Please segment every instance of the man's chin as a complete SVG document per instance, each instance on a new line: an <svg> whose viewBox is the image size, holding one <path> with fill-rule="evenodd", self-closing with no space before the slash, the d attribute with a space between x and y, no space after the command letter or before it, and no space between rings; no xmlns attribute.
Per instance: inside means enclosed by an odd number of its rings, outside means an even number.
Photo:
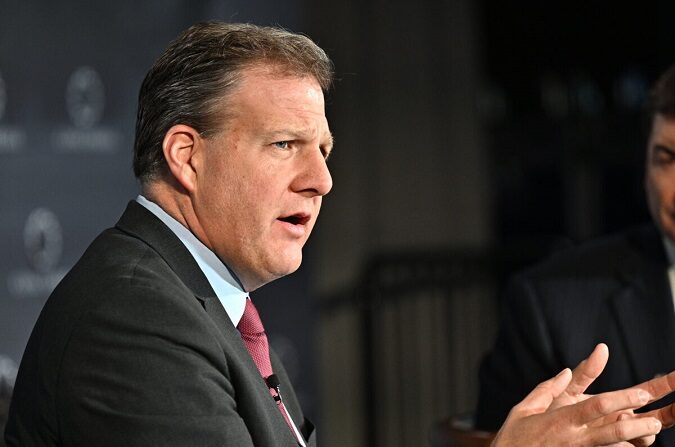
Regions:
<svg viewBox="0 0 675 447"><path fill-rule="evenodd" d="M280 277L288 275L298 270L302 262L302 256L301 254L292 259L288 260L285 264L279 271L280 273Z"/></svg>
<svg viewBox="0 0 675 447"><path fill-rule="evenodd" d="M302 261L302 253L296 255L284 257L282 256L272 261L277 261L270 264L270 268L268 269L270 280L268 282L275 280L293 273L299 269Z"/></svg>

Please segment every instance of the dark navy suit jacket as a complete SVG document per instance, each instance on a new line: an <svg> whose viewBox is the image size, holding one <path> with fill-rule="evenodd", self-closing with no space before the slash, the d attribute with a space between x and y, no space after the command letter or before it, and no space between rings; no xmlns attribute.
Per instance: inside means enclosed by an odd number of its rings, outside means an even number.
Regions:
<svg viewBox="0 0 675 447"><path fill-rule="evenodd" d="M503 300L500 328L494 348L483 361L480 372L480 394L476 417L477 428L494 430L504 421L510 408L520 401L540 382L552 377L566 367L574 367L589 354L597 343L603 342L609 345L610 355L607 367L588 392L596 393L629 387L675 369L675 319L672 296L668 280L666 255L660 233L653 225L648 224L559 253L546 261L515 276L511 281ZM666 430L657 437L656 445L675 447L675 430Z"/></svg>

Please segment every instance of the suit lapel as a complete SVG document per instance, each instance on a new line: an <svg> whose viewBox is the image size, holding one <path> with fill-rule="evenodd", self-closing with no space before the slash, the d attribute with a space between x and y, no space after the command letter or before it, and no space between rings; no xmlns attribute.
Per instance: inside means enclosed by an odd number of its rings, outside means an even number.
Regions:
<svg viewBox="0 0 675 447"><path fill-rule="evenodd" d="M184 284L192 290L195 295L203 297L214 297L215 293L195 260L181 241L163 222L143 206L132 200L115 227L143 241L156 251L179 277Z"/></svg>
<svg viewBox="0 0 675 447"><path fill-rule="evenodd" d="M252 358L241 339L240 333L233 324L219 300L215 297L202 298L197 297L204 302L204 307L208 315L214 322L222 334L230 345L229 353L236 358L239 365L244 368L244 372L245 376L251 378L252 383L251 388L256 395L258 400L264 403L264 410L267 415L267 419L274 425L273 430L279 440L283 437L288 445L296 445L296 442L277 406L271 396L268 388L261 376L259 371Z"/></svg>
<svg viewBox="0 0 675 447"><path fill-rule="evenodd" d="M220 302L216 297L209 297L207 298L199 298L204 302L204 307L208 315L212 319L223 336L230 342L233 354L245 368L247 373L252 377L259 377L263 390L269 394L269 393L252 358L244 345L239 332L230 319L227 313Z"/></svg>
<svg viewBox="0 0 675 447"><path fill-rule="evenodd" d="M165 261L202 304L205 311L229 346L228 353L233 356L237 363L244 371L244 375L250 379L250 389L256 396L256 400L263 403L264 411L267 415L266 419L272 423L275 436L284 439L284 445L297 445L284 419L270 395L269 391L242 340L238 331L226 312L199 266L182 242L161 220L137 202L131 201L116 226L120 230L142 240L154 249Z"/></svg>
<svg viewBox="0 0 675 447"><path fill-rule="evenodd" d="M204 274L195 260L181 241L162 221L144 207L136 202L131 201L116 226L121 230L144 241L156 251L179 277L184 284L191 290L219 331L232 347L234 354L246 367L253 377L259 376L257 369L242 341L238 331L220 302Z"/></svg>
<svg viewBox="0 0 675 447"><path fill-rule="evenodd" d="M675 337L673 307L670 290L665 271L660 269L653 272L650 278L642 282L637 280L618 294L614 302L614 310L625 344L631 368L634 372L636 384L651 379L657 375L666 373L675 369ZM667 430L657 436L656 446L675 445L675 431ZM645 410L651 410L673 403L675 399L672 395L646 407Z"/></svg>
<svg viewBox="0 0 675 447"><path fill-rule="evenodd" d="M234 325L221 303L216 297L198 298L203 301L206 312L216 325L218 329L230 345L230 352L245 369L247 376L256 378L255 382L260 382L256 388L260 391L260 395L267 399L269 396L269 390L263 380L258 369L245 346L237 329Z"/></svg>
<svg viewBox="0 0 675 447"><path fill-rule="evenodd" d="M637 381L641 382L653 378L655 374L667 373L675 368L675 318L670 287L667 275L664 249L659 234L655 231L642 234L631 242L635 249L636 257L627 261L621 275L624 280L624 287L617 293L613 302L613 309L628 352L628 356Z"/></svg>
<svg viewBox="0 0 675 447"><path fill-rule="evenodd" d="M675 353L673 326L673 313L672 302L668 303L663 294L626 288L619 293L614 301L614 309L616 318L623 335L631 364L632 369L638 382L649 380L657 374L667 373L675 368L673 353ZM663 306L664 303L671 306Z"/></svg>

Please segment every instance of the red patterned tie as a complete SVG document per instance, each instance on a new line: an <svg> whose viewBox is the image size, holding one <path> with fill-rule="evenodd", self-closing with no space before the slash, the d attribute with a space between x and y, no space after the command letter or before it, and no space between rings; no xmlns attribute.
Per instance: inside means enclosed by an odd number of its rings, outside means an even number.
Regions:
<svg viewBox="0 0 675 447"><path fill-rule="evenodd" d="M268 340L258 313L251 299L246 299L246 304L244 313L239 323L238 328L242 338L261 375L265 381L273 374L269 353L269 347ZM278 393L278 389L270 387L270 393L274 397L283 416L295 437L295 431L287 411Z"/></svg>

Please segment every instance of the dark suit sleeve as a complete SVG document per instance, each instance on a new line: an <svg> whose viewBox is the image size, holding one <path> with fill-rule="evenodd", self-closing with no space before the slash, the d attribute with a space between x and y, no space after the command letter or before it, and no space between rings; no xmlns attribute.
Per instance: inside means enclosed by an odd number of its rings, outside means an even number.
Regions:
<svg viewBox="0 0 675 447"><path fill-rule="evenodd" d="M184 446L188 445L211 446L254 446L247 428L237 411L236 397L222 349L216 342L204 312L197 301L178 286L160 288L136 283L115 292L115 287L104 292L108 296L79 319L72 332L60 366L57 402L64 445L79 446Z"/></svg>
<svg viewBox="0 0 675 447"><path fill-rule="evenodd" d="M476 411L476 427L485 430L497 430L504 421L511 408L519 402L539 383L557 374L558 366L554 360L553 351L546 321L533 283L524 276L516 276L510 283L503 298L499 330L495 345L482 362L479 375L480 386L479 399Z"/></svg>

